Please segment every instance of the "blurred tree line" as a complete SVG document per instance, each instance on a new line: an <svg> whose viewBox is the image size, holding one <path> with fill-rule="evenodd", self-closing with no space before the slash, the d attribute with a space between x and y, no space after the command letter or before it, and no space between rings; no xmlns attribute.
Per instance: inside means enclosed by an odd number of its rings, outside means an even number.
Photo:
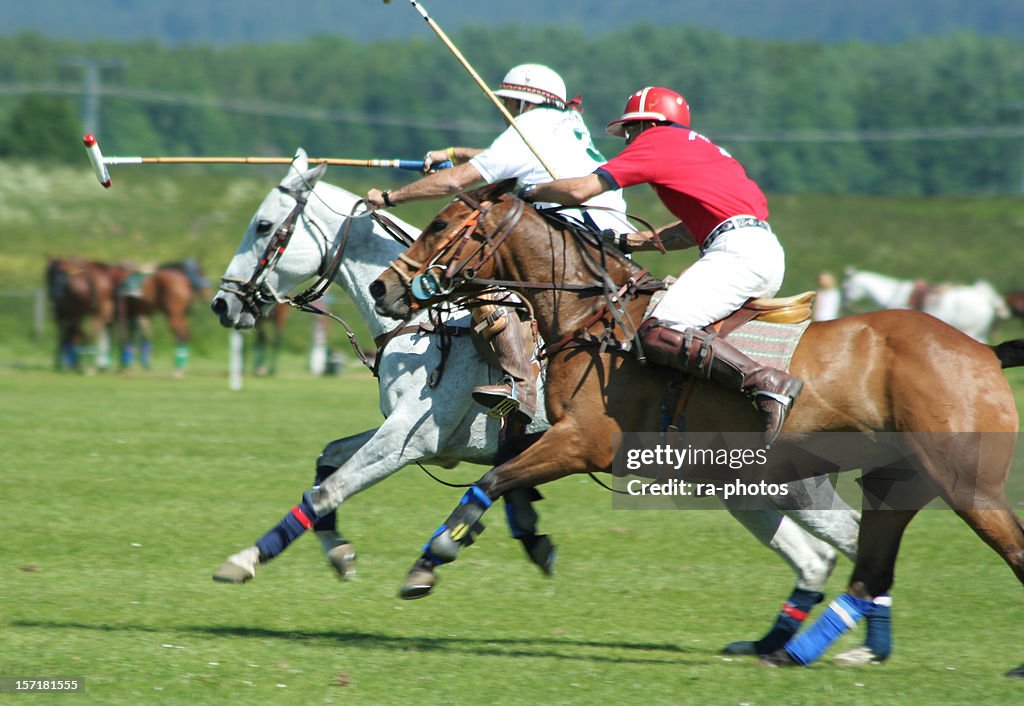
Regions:
<svg viewBox="0 0 1024 706"><path fill-rule="evenodd" d="M621 142L604 136L603 125L619 113L629 92L645 85L666 85L683 93L691 104L693 126L737 155L767 191L888 194L983 194L1019 192L1024 168L1024 52L1020 41L962 33L882 45L853 42L839 44L741 39L703 28L639 25L610 34L590 37L573 28L488 27L453 33L452 39L492 88L511 65L528 61L548 64L564 75L571 93L582 93L588 122L606 156L621 150ZM0 158L79 158L81 125L75 121L83 85L82 56L119 66L101 71L99 136L106 155L288 155L301 145L313 156L418 158L428 149L454 144L484 146L503 127L497 112L447 50L433 35L412 40L363 43L325 36L298 43L233 46L169 46L153 42L79 43L26 34L0 39Z"/></svg>

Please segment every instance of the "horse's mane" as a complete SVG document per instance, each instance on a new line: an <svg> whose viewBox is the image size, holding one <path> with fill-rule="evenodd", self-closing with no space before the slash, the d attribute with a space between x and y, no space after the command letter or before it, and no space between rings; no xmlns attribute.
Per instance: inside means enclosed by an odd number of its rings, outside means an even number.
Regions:
<svg viewBox="0 0 1024 706"><path fill-rule="evenodd" d="M564 207L549 209L538 209L532 203L524 202L526 206L523 210L522 218L531 219L535 218L547 223L550 228L562 234L566 240L577 244L579 250L589 250L600 255L603 263L605 258L611 259L633 276L644 269L593 230L581 225L577 225L558 215ZM465 196L478 202L489 201L496 203L522 201L514 191L517 179L507 179L502 181L466 192ZM567 208L579 208L586 211L585 206Z"/></svg>

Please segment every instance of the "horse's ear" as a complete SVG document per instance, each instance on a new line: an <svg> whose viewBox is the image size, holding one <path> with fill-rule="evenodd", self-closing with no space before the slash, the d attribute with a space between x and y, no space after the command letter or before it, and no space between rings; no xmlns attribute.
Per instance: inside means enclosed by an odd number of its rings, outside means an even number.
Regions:
<svg viewBox="0 0 1024 706"><path fill-rule="evenodd" d="M293 173L301 173L309 169L309 165L308 156L306 152L303 148L299 147L296 151L289 169L289 177Z"/></svg>
<svg viewBox="0 0 1024 706"><path fill-rule="evenodd" d="M307 193L312 190L321 179L326 171L328 165L324 162L311 169L305 169L300 172L294 171L294 167L287 177L283 180L279 186L284 191L295 194Z"/></svg>

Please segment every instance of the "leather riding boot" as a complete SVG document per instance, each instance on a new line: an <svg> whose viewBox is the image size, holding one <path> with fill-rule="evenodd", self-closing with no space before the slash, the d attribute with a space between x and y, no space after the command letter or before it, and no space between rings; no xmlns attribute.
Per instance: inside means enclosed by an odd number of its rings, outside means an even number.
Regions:
<svg viewBox="0 0 1024 706"><path fill-rule="evenodd" d="M517 317L513 314L508 324L491 338L489 342L496 354L505 375L500 384L475 387L473 393L474 400L490 409L489 416L496 419L500 419L510 415L512 420L528 426L535 414L537 393L535 385L535 371L531 359L530 351L523 339L524 334Z"/></svg>
<svg viewBox="0 0 1024 706"><path fill-rule="evenodd" d="M679 332L653 320L642 333L643 351L653 363L677 369L685 373L712 380L728 388L746 393L765 417L765 446L770 447L778 437L793 403L802 391L803 381L787 372L755 362L719 336L694 328Z"/></svg>

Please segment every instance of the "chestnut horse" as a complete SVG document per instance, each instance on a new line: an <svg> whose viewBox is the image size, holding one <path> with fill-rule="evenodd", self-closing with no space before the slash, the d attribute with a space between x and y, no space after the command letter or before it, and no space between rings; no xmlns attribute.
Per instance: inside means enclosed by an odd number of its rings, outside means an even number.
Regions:
<svg viewBox="0 0 1024 706"><path fill-rule="evenodd" d="M256 320L252 345L252 361L253 373L257 376L272 376L276 374L276 365L279 352L284 340L284 333L287 321L292 311L292 307L284 305L275 305L266 315Z"/></svg>
<svg viewBox="0 0 1024 706"><path fill-rule="evenodd" d="M117 269L103 263L77 258L65 259L49 259L46 271L46 285L58 332L55 368L59 370L65 367L75 370L82 370L82 355L89 353L94 360L84 368L90 371L94 368L104 369L109 366L110 348L110 330L114 322L115 310L114 296L117 278Z"/></svg>
<svg viewBox="0 0 1024 706"><path fill-rule="evenodd" d="M804 476L859 469L865 498L856 561L847 592L828 609L843 618L833 633L821 638L818 624L801 634L814 633L818 652L803 660L788 646L773 657L776 663L809 663L869 609L871 600L890 590L900 539L916 512L937 497L943 499L1010 567L1024 584L1024 525L1008 504L1004 491L1019 427L1011 389L1000 367L1024 364L1020 357L980 343L933 317L914 311L879 311L809 325L796 350L790 368L806 385L765 465L748 468L749 480L782 483ZM478 520L490 503L513 489L535 486L573 474L611 471L625 432L661 430L661 402L666 388L665 369L647 368L629 348L649 302L643 269L595 237L558 226L508 192L513 185L506 181L462 195L443 210L412 246L370 286L379 313L401 319L430 302L469 293L499 282L519 291L532 304L541 336L549 342L546 393L547 414L553 426L527 450L485 473L428 543L406 582L448 560L472 539ZM761 416L743 396L708 381L694 381L688 403L688 428L693 431L759 432ZM845 432L843 449L832 454L834 465L808 469L773 461L820 432ZM867 501L892 495L895 477L900 481L896 507ZM1010 674L1024 677L1024 665Z"/></svg>
<svg viewBox="0 0 1024 706"><path fill-rule="evenodd" d="M155 271L128 273L119 286L117 296L117 311L121 329L121 368L128 368L132 363L138 341L140 362L144 367L149 368L152 332L151 317L158 312L165 315L176 343L174 369L175 377L183 376L187 365L190 334L188 320L191 305L198 295L208 299L208 286L197 263L190 261L160 265Z"/></svg>

